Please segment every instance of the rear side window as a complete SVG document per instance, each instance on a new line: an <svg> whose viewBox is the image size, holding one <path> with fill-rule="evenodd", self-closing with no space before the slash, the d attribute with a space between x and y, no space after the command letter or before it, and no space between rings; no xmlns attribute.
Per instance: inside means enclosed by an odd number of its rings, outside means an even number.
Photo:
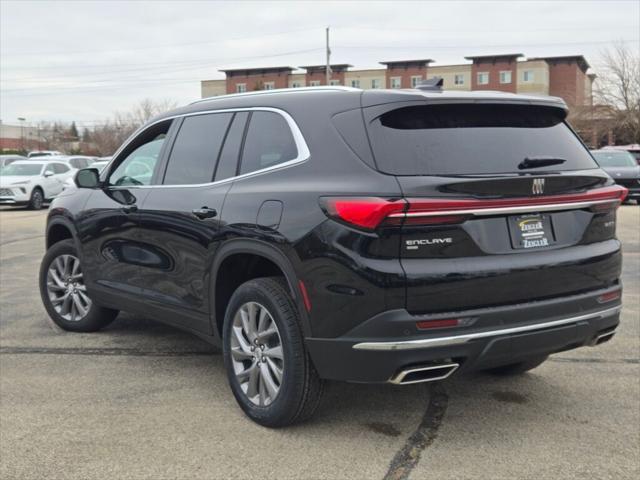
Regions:
<svg viewBox="0 0 640 480"><path fill-rule="evenodd" d="M197 184L207 183L213 181L213 177L220 150L233 114L229 113L197 115L185 118L178 133L170 155L163 183L176 185Z"/></svg>
<svg viewBox="0 0 640 480"><path fill-rule="evenodd" d="M298 152L292 133L286 120L279 114L273 112L255 111L251 116L244 146L240 170L240 174L248 173L277 165L297 158Z"/></svg>
<svg viewBox="0 0 640 480"><path fill-rule="evenodd" d="M598 168L589 153L564 122L564 112L556 108L539 106L473 104L469 105L440 105L404 107L389 111L373 119L368 125L369 135L378 169L386 173L397 175L442 175L487 174L519 172L518 166L525 158L546 157L565 159L564 163L525 170L534 172Z"/></svg>

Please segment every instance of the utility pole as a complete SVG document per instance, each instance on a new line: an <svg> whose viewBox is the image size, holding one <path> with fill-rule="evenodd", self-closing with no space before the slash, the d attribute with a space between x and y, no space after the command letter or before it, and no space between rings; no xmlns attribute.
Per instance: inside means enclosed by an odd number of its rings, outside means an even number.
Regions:
<svg viewBox="0 0 640 480"><path fill-rule="evenodd" d="M330 63L330 59L331 51L329 45L329 27L327 27L326 30L326 66L325 70L326 82L327 87L330 83L331 71Z"/></svg>
<svg viewBox="0 0 640 480"><path fill-rule="evenodd" d="M25 140L24 127L24 123L26 120L26 118L22 117L17 117L18 121L20 121L21 127L21 149L26 152L25 147Z"/></svg>

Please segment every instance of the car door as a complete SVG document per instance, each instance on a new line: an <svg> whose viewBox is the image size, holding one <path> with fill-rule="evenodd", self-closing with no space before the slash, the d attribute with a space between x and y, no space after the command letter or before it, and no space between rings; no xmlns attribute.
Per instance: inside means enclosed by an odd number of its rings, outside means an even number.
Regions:
<svg viewBox="0 0 640 480"><path fill-rule="evenodd" d="M144 266L143 271L146 286L152 291L154 300L163 303L166 309L177 309L181 314L172 316L172 320L192 329L208 334L212 333L208 290L213 257L224 233L223 203L235 173L247 112L224 112L186 116L177 128L177 134L164 168L162 185L150 191L139 213L141 224L139 241L156 249L158 261Z"/></svg>
<svg viewBox="0 0 640 480"><path fill-rule="evenodd" d="M164 120L151 125L139 133L121 149L107 171L103 171L101 177L102 187L93 190L76 222L83 260L83 270L89 291L98 302L102 296L107 298L115 292L122 298L127 298L130 303L142 302L149 293L139 267L149 261L149 253L139 246L138 235L139 220L138 209L156 181L156 172L160 166L171 131L172 120Z"/></svg>
<svg viewBox="0 0 640 480"><path fill-rule="evenodd" d="M58 175L56 172L56 163L50 162L45 165L45 166L42 172L42 177L41 182L45 198L49 199L54 197L59 194L62 190L62 184Z"/></svg>

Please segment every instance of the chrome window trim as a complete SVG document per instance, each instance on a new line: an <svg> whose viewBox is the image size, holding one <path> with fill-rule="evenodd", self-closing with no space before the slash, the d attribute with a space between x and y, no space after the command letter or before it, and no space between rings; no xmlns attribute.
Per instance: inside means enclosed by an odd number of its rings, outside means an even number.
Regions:
<svg viewBox="0 0 640 480"><path fill-rule="evenodd" d="M389 342L364 342L353 345L352 348L356 350L389 351L417 349L456 345L466 343L473 340L497 336L540 330L575 323L594 318L600 318L616 314L620 312L622 308L620 305L615 307L577 316L551 321L520 326L487 330L473 333L421 339L417 340L413 340Z"/></svg>
<svg viewBox="0 0 640 480"><path fill-rule="evenodd" d="M264 111L275 113L283 117L287 123L294 139L298 154L296 158L276 165L251 172L227 178L222 180L198 184L142 185L112 186L115 188L134 189L157 188L177 188L202 187L219 185L246 178L271 172L305 162L310 158L310 151L302 133L297 124L290 114L281 109L273 107L241 107L237 108L221 109L199 111L170 116L155 121L139 129L130 136L116 152L113 156L111 161L105 168L105 180L111 175L111 163L116 160L123 150L141 134L146 130L161 122L200 115L220 113L232 113L241 112Z"/></svg>

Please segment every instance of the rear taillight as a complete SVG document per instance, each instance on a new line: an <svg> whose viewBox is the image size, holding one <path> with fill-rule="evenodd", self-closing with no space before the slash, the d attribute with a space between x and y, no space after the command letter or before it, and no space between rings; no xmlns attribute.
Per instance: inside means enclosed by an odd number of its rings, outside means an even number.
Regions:
<svg viewBox="0 0 640 480"><path fill-rule="evenodd" d="M400 225L402 218L402 214L405 210L408 204L402 199L387 199L375 197L344 197L340 198L332 197L325 197L321 199L321 206L327 215L342 222L368 230L373 230L385 223L392 225ZM401 215L395 218L396 213Z"/></svg>
<svg viewBox="0 0 640 480"><path fill-rule="evenodd" d="M382 226L405 225L440 225L461 223L475 216L505 215L541 211L551 211L590 208L595 211L599 212L617 208L627 195L628 190L621 186L615 185L574 194L554 195L535 197L524 197L489 199L408 198L350 197L323 197L320 203L326 214L330 217L365 230L373 230Z"/></svg>

